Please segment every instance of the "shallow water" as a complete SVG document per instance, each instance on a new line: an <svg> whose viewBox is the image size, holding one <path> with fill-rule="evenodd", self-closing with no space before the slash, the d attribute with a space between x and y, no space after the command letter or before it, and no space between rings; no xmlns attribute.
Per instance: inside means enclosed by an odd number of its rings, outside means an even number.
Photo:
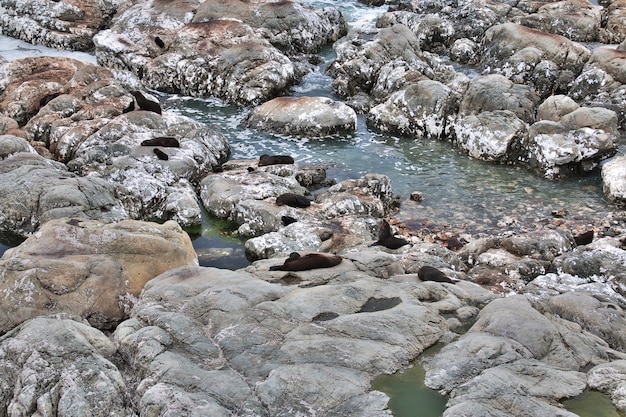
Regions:
<svg viewBox="0 0 626 417"><path fill-rule="evenodd" d="M576 414L581 417L626 417L623 413L619 412L606 394L596 391L587 391L575 398L569 399L563 402L564 407L569 411Z"/></svg>

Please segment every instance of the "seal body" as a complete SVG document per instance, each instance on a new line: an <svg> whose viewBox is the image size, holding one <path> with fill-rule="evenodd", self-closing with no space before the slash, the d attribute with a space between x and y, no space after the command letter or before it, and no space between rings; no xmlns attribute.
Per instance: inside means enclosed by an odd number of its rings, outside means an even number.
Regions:
<svg viewBox="0 0 626 417"><path fill-rule="evenodd" d="M443 272L438 269L431 266L425 266L421 267L418 271L418 276L420 280L425 281L432 281L439 282L450 283L454 284L455 282L446 276Z"/></svg>
<svg viewBox="0 0 626 417"><path fill-rule="evenodd" d="M154 112L161 115L161 107L159 102L150 99L146 97L139 91L132 91L131 93L134 97L136 101L139 108L143 110Z"/></svg>
<svg viewBox="0 0 626 417"><path fill-rule="evenodd" d="M300 208L305 208L310 206L310 200L304 196L293 193L286 193L281 195L276 198L276 204L280 206L287 205L291 207Z"/></svg>
<svg viewBox="0 0 626 417"><path fill-rule="evenodd" d="M262 154L259 159L258 166L276 165L283 164L294 164L295 162L293 157L285 155L272 155Z"/></svg>
<svg viewBox="0 0 626 417"><path fill-rule="evenodd" d="M410 243L405 239L393 236L390 225L387 221L383 219L381 226L379 230L378 240L370 246L374 246L379 245L383 246L389 249L397 249Z"/></svg>
<svg viewBox="0 0 626 417"><path fill-rule="evenodd" d="M157 137L150 139L145 140L141 142L141 146L150 146L173 147L180 147L179 141L174 137L162 136L164 137Z"/></svg>
<svg viewBox="0 0 626 417"><path fill-rule="evenodd" d="M335 266L342 262L342 257L339 256L327 255L320 253L312 253L302 256L296 252L292 252L282 265L271 266L269 270L272 271L300 271L323 268L327 268Z"/></svg>
<svg viewBox="0 0 626 417"><path fill-rule="evenodd" d="M157 148L154 148L153 151L156 156L161 160L168 160L169 158L169 156L164 152Z"/></svg>

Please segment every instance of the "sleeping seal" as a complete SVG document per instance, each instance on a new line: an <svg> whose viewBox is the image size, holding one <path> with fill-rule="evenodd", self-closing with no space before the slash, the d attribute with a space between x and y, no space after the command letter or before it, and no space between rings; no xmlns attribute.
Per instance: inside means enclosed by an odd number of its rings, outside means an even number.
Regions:
<svg viewBox="0 0 626 417"><path fill-rule="evenodd" d="M438 269L431 266L426 266L421 267L418 271L418 278L422 281L430 281L439 282L450 283L454 284L455 282L446 276L443 272Z"/></svg>
<svg viewBox="0 0 626 417"><path fill-rule="evenodd" d="M342 257L339 256L327 255L320 253L310 253L303 256L296 252L292 252L282 265L276 265L269 268L270 271L301 271L322 268L327 268L335 266L342 262Z"/></svg>
<svg viewBox="0 0 626 417"><path fill-rule="evenodd" d="M275 155L271 156L266 154L262 154L259 159L258 166L276 165L283 164L294 164L295 162L293 157L285 155Z"/></svg>
<svg viewBox="0 0 626 417"><path fill-rule="evenodd" d="M276 204L280 206L287 205L291 207L300 208L304 208L309 207L311 203L309 199L304 196L293 193L284 193L276 198Z"/></svg>

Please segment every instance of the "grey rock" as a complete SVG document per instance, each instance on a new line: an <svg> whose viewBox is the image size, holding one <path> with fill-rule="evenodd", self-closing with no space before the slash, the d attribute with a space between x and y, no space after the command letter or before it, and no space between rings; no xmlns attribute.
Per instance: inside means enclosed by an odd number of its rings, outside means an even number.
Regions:
<svg viewBox="0 0 626 417"><path fill-rule="evenodd" d="M386 101L370 110L367 121L370 126L382 131L387 131L418 138L422 137L440 139L443 135L447 120L456 113L459 97L449 88L440 82L429 80L421 80L390 95Z"/></svg>
<svg viewBox="0 0 626 417"><path fill-rule="evenodd" d="M626 201L626 156L616 156L602 165L602 171L603 193L611 200L622 203L622 202Z"/></svg>
<svg viewBox="0 0 626 417"><path fill-rule="evenodd" d="M626 411L626 360L617 360L609 363L598 365L590 370L587 375L587 381L590 387L610 395L613 402L621 412Z"/></svg>
<svg viewBox="0 0 626 417"><path fill-rule="evenodd" d="M86 324L67 317L37 317L25 322L0 338L0 406L6 415L63 415L81 417L93 416L102 417L114 415L136 416L130 403L124 377L116 365L115 346L104 334Z"/></svg>
<svg viewBox="0 0 626 417"><path fill-rule="evenodd" d="M10 135L0 135L0 160L5 159L10 156L14 154L23 152L28 153L36 153L35 149L25 140L19 137L14 136Z"/></svg>
<svg viewBox="0 0 626 417"><path fill-rule="evenodd" d="M20 152L0 161L0 230L25 237L35 232L41 225L49 220L66 217L75 217L100 220L104 222L110 222L130 218L129 213L119 200L125 193L124 188L93 176L87 177L80 177L68 171L63 164L49 160L31 152Z"/></svg>

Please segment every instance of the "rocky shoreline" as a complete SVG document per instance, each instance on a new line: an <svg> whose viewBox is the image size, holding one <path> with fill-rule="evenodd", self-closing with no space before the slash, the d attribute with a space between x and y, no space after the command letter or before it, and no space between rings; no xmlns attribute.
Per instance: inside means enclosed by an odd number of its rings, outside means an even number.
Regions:
<svg viewBox="0 0 626 417"><path fill-rule="evenodd" d="M48 4L22 1L2 6L1 33L57 48L95 50L98 66L67 58L26 58L0 64L0 232L26 240L0 258L0 415L151 416L189 415L242 416L389 416L388 397L370 386L375 377L403 370L433 344L445 345L436 355L424 359L427 385L450 396L443 416L572 415L560 402L591 389L606 393L621 413L626 413L626 228L621 210L581 221L556 210L548 223L523 232L476 236L460 229L412 228L393 218L400 201L388 177L377 172L337 183L319 166L232 159L228 138L208 126L165 109L151 90L201 97L210 96L252 107L247 126L288 135L344 135L355 130L357 114L365 115L369 128L418 140L444 140L476 159L521 167L553 180L601 169L605 196L618 204L625 200L626 160L616 153L626 125L626 6L623 2L465 3L394 1L373 27L350 28L340 9L289 2L218 1L105 3L86 1ZM200 224L202 206L213 216L235 223L253 265L236 271L201 267L185 227ZM318 63L317 52L332 43L337 57L327 70L340 101L321 97L291 99L288 90ZM419 279L423 266L439 268L452 283ZM384 220L402 245L378 245ZM475 65L480 73L473 78L456 71L454 65ZM580 42L604 43L591 49Z"/></svg>

